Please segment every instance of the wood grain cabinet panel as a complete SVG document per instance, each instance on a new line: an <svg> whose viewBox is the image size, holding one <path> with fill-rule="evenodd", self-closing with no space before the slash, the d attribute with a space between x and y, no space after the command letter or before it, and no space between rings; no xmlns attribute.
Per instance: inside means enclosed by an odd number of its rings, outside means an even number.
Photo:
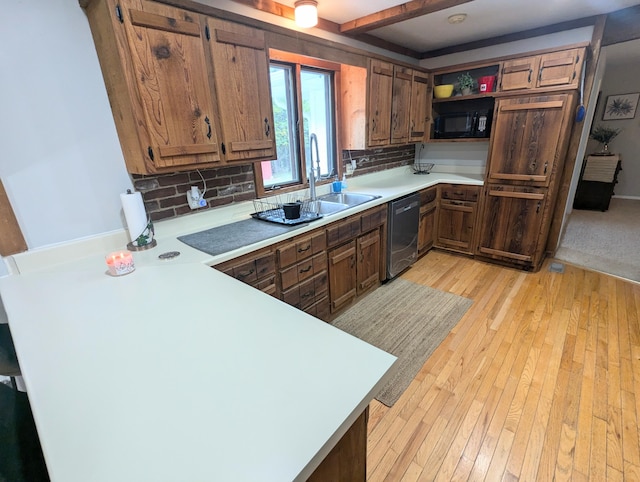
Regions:
<svg viewBox="0 0 640 482"><path fill-rule="evenodd" d="M437 186L434 186L420 191L420 212L418 238L418 253L420 256L426 253L434 245L435 239L435 229L437 206L437 194L438 190Z"/></svg>
<svg viewBox="0 0 640 482"><path fill-rule="evenodd" d="M270 88L268 51L264 31L238 24L213 18L206 18L211 38L209 46L217 92L217 101L220 111L221 148L227 162L275 158L275 138Z"/></svg>
<svg viewBox="0 0 640 482"><path fill-rule="evenodd" d="M379 229L359 237L356 242L357 256L357 265L356 269L357 279L357 295L362 294L372 287L378 284L380 279L380 270L381 246Z"/></svg>
<svg viewBox="0 0 640 482"><path fill-rule="evenodd" d="M432 90L433 90L430 75L415 70L413 74L411 90L411 104L409 130L409 142L426 142L429 137L431 122Z"/></svg>
<svg viewBox="0 0 640 482"><path fill-rule="evenodd" d="M337 248L330 250L328 254L329 270L329 288L331 304L331 313L336 312L349 303L355 298L357 293L356 262L356 241L351 241Z"/></svg>
<svg viewBox="0 0 640 482"><path fill-rule="evenodd" d="M388 145L390 141L393 86L393 64L375 59L371 59L369 66L368 86L367 97L367 121L368 129L367 144L370 146L381 146Z"/></svg>
<svg viewBox="0 0 640 482"><path fill-rule="evenodd" d="M531 96L497 100L496 115L492 137L488 173L488 182L515 182L548 187L552 176L556 172L558 162L564 160L564 152L561 148L561 141L566 135L563 130L567 127L567 116L571 115L569 94Z"/></svg>
<svg viewBox="0 0 640 482"><path fill-rule="evenodd" d="M81 0L89 21L127 168L131 174L152 174L219 166L229 162L243 162L276 158L268 68L268 51L262 30L207 17L185 9L147 0Z"/></svg>
<svg viewBox="0 0 640 482"><path fill-rule="evenodd" d="M214 266L215 269L229 275L266 293L277 297L276 276L276 264L275 253L269 248L265 248Z"/></svg>
<svg viewBox="0 0 640 482"><path fill-rule="evenodd" d="M515 261L529 268L535 267L541 259L546 237L541 234L545 232L544 225L549 218L547 198L547 190L543 188L525 187L502 185L488 185L485 194L484 209L489 215L485 215L480 230L478 246L478 253L496 259Z"/></svg>
<svg viewBox="0 0 640 482"><path fill-rule="evenodd" d="M412 98L411 97L412 90L413 70L405 67L394 66L394 71L392 95L391 126L391 144L406 144L409 140L409 134L411 107Z"/></svg>

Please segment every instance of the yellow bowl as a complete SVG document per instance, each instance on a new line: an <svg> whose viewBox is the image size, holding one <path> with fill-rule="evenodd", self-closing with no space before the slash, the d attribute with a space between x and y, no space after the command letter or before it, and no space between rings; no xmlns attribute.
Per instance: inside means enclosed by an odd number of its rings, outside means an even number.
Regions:
<svg viewBox="0 0 640 482"><path fill-rule="evenodd" d="M435 98L446 98L451 97L452 93L453 93L454 85L452 84L445 84L443 85L439 85L434 87L434 94Z"/></svg>

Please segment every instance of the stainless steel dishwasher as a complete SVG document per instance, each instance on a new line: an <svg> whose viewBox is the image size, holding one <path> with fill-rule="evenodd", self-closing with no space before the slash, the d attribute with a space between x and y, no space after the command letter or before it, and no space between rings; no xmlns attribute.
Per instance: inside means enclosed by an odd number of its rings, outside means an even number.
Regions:
<svg viewBox="0 0 640 482"><path fill-rule="evenodd" d="M417 258L420 198L419 193L415 193L393 201L389 204L388 219L387 264L387 279L392 279L415 262Z"/></svg>

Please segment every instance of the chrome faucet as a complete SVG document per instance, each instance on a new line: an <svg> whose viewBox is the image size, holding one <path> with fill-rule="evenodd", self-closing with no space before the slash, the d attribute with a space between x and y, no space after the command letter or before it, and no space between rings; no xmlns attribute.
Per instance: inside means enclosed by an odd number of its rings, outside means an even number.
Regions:
<svg viewBox="0 0 640 482"><path fill-rule="evenodd" d="M316 201L316 181L320 179L321 174L319 157L318 142L316 134L312 133L310 136L310 160L311 168L309 173L309 177L310 201ZM317 167L318 168L313 168L313 160L314 146L315 148L315 156ZM317 178L316 175L316 170L317 169Z"/></svg>

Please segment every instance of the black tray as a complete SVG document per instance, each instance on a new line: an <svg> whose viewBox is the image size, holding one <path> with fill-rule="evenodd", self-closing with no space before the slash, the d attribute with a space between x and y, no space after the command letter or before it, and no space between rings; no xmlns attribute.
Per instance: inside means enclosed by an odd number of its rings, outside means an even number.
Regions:
<svg viewBox="0 0 640 482"><path fill-rule="evenodd" d="M283 209L275 209L267 211L252 213L251 215L253 218L269 222L287 225L297 225L314 221L323 217L323 215L321 214L310 212L302 212L299 218L291 219L285 218Z"/></svg>

